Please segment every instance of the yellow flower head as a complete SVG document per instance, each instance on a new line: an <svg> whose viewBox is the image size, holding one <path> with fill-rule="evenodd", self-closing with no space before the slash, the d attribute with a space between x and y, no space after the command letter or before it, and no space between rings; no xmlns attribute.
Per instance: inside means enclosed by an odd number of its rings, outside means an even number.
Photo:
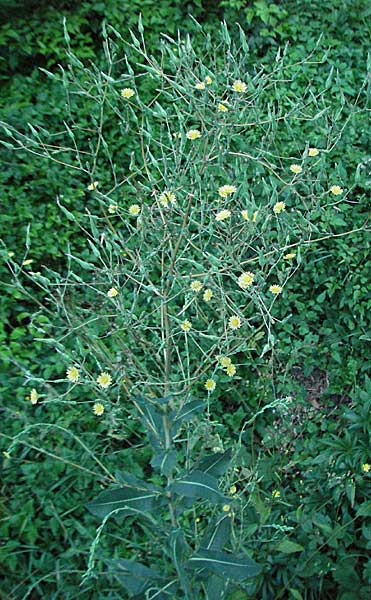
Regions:
<svg viewBox="0 0 371 600"><path fill-rule="evenodd" d="M181 324L181 329L185 332L189 332L192 326L191 322L188 320L184 320Z"/></svg>
<svg viewBox="0 0 371 600"><path fill-rule="evenodd" d="M223 506L223 511L225 512L229 512L231 507L229 507L231 506L226 504L224 505Z"/></svg>
<svg viewBox="0 0 371 600"><path fill-rule="evenodd" d="M220 112L228 112L228 108L225 104L221 103L218 103L217 108L219 113Z"/></svg>
<svg viewBox="0 0 371 600"><path fill-rule="evenodd" d="M219 195L224 198L225 198L233 194L238 189L233 185L222 185L218 190Z"/></svg>
<svg viewBox="0 0 371 600"><path fill-rule="evenodd" d="M139 205L138 204L134 204L129 207L128 211L131 216L137 216L140 214L141 210Z"/></svg>
<svg viewBox="0 0 371 600"><path fill-rule="evenodd" d="M337 185L333 185L332 187L331 185L330 192L334 195L341 195L344 189Z"/></svg>
<svg viewBox="0 0 371 600"><path fill-rule="evenodd" d="M33 263L33 259L27 259L22 262L22 266L27 266Z"/></svg>
<svg viewBox="0 0 371 600"><path fill-rule="evenodd" d="M363 464L362 465L362 470L365 474L366 473L370 472L371 468L370 464L366 463L365 463Z"/></svg>
<svg viewBox="0 0 371 600"><path fill-rule="evenodd" d="M216 381L210 378L211 379L207 379L204 385L205 389L209 392L213 392L215 390L216 386Z"/></svg>
<svg viewBox="0 0 371 600"><path fill-rule="evenodd" d="M79 378L79 372L77 368L73 366L67 369L66 374L67 379L72 382L77 382Z"/></svg>
<svg viewBox="0 0 371 600"><path fill-rule="evenodd" d="M285 211L286 206L284 202L280 201L275 204L273 208L273 212L276 214L280 214L281 212Z"/></svg>
<svg viewBox="0 0 371 600"><path fill-rule="evenodd" d="M8 257L12 258L15 254L15 252L13 251L9 251L8 253Z"/></svg>
<svg viewBox="0 0 371 600"><path fill-rule="evenodd" d="M285 257L282 257L286 260L292 260L294 257L295 259L296 253L289 253L283 256Z"/></svg>
<svg viewBox="0 0 371 600"><path fill-rule="evenodd" d="M119 207L115 204L110 204L108 208L108 212L111 214L115 214L118 208Z"/></svg>
<svg viewBox="0 0 371 600"><path fill-rule="evenodd" d="M210 76L206 76L205 79L206 86L207 85L211 85L212 83L212 78Z"/></svg>
<svg viewBox="0 0 371 600"><path fill-rule="evenodd" d="M128 99L134 96L135 92L132 88L125 88L121 90L121 94L122 98L127 99Z"/></svg>
<svg viewBox="0 0 371 600"><path fill-rule="evenodd" d="M319 154L319 150L316 148L309 148L308 151L308 156L313 157L317 156Z"/></svg>
<svg viewBox="0 0 371 600"><path fill-rule="evenodd" d="M237 92L238 93L242 93L246 92L247 88L247 87L246 83L238 79L236 80L235 80L232 86L233 91Z"/></svg>
<svg viewBox="0 0 371 600"><path fill-rule="evenodd" d="M36 389L34 388L33 388L30 393L29 399L30 397L31 404L36 405L38 401L39 397L39 395Z"/></svg>
<svg viewBox="0 0 371 600"><path fill-rule="evenodd" d="M200 82L196 84L195 87L198 90L204 90L206 86L204 82Z"/></svg>
<svg viewBox="0 0 371 600"><path fill-rule="evenodd" d="M230 328L233 330L239 329L241 326L241 320L239 316L235 315L231 316L228 322Z"/></svg>
<svg viewBox="0 0 371 600"><path fill-rule="evenodd" d="M252 218L252 222L256 222L258 213L258 211L255 211L253 214Z"/></svg>
<svg viewBox="0 0 371 600"><path fill-rule="evenodd" d="M213 291L209 288L207 288L204 292L203 296L203 300L206 302L209 302L211 299L213 295Z"/></svg>
<svg viewBox="0 0 371 600"><path fill-rule="evenodd" d="M298 174L302 172L302 167L300 165L296 164L292 164L290 167L290 169L294 174Z"/></svg>
<svg viewBox="0 0 371 600"><path fill-rule="evenodd" d="M227 209L224 209L216 214L216 221L221 222L219 221L223 221L231 217L231 211Z"/></svg>
<svg viewBox="0 0 371 600"><path fill-rule="evenodd" d="M104 388L108 388L111 384L112 383L112 379L110 375L106 372L102 372L97 378L96 380L100 387Z"/></svg>
<svg viewBox="0 0 371 600"><path fill-rule="evenodd" d="M237 492L237 487L234 485L232 485L229 490L229 493L233 495L234 494Z"/></svg>
<svg viewBox="0 0 371 600"><path fill-rule="evenodd" d="M106 295L108 296L106 297L112 298L116 297L119 293L117 289L113 287L109 289Z"/></svg>
<svg viewBox="0 0 371 600"><path fill-rule="evenodd" d="M88 190L91 191L96 190L99 184L99 182L97 181L93 181L95 182L90 183L87 187Z"/></svg>
<svg viewBox="0 0 371 600"><path fill-rule="evenodd" d="M174 205L176 202L176 196L173 192L166 190L159 195L159 200L160 204L166 208L167 208L169 204Z"/></svg>
<svg viewBox="0 0 371 600"><path fill-rule="evenodd" d="M197 292L201 291L201 290L203 286L202 282L196 280L191 283L190 287L192 291L197 293Z"/></svg>
<svg viewBox="0 0 371 600"><path fill-rule="evenodd" d="M101 416L104 412L104 407L102 403L99 402L95 402L93 406L93 413L97 416Z"/></svg>
<svg viewBox="0 0 371 600"><path fill-rule="evenodd" d="M227 375L231 377L233 377L234 376L236 372L236 368L235 365L231 364L232 365L227 366L226 371Z"/></svg>
<svg viewBox="0 0 371 600"><path fill-rule="evenodd" d="M199 130L197 129L190 129L186 134L187 139L193 141L201 137L201 134Z"/></svg>
<svg viewBox="0 0 371 600"><path fill-rule="evenodd" d="M241 214L242 218L246 221L247 221L251 220L249 218L248 211L246 210L242 210L240 214Z"/></svg>
<svg viewBox="0 0 371 600"><path fill-rule="evenodd" d="M283 288L280 286L276 284L270 286L269 291L273 294L277 295L281 293Z"/></svg>
<svg viewBox="0 0 371 600"><path fill-rule="evenodd" d="M255 276L252 272L244 272L239 276L238 281L238 285L243 289L247 289L253 283Z"/></svg>
<svg viewBox="0 0 371 600"><path fill-rule="evenodd" d="M277 490L273 490L272 493L272 497L275 498L279 498L281 495L279 491Z"/></svg>
<svg viewBox="0 0 371 600"><path fill-rule="evenodd" d="M220 356L219 358L218 356L218 360L221 366L225 368L231 365L232 363L231 359L228 357L224 356Z"/></svg>

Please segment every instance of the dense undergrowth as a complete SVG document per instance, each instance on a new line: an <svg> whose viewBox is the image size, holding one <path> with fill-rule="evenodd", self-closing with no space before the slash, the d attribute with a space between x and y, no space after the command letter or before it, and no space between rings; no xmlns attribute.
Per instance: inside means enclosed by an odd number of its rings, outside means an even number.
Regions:
<svg viewBox="0 0 371 600"><path fill-rule="evenodd" d="M124 8L115 0L105 2L8 4L0 7L8 21L0 30L1 61L2 147L2 240L0 274L4 290L0 298L1 330L2 460L1 515L1 598L124 598L120 580L106 574L110 558L133 558L148 565L149 541L133 517L106 526L97 549L96 578L81 585L97 523L84 506L124 470L139 478L150 478L151 450L144 437L145 426L134 426L125 391L104 399L105 414L98 418L91 410L89 389L61 396L54 389L71 362L81 362L81 349L103 332L92 329L78 349L68 340L65 351L52 341L67 333L56 316L61 305L35 272L61 286L72 280L66 254L77 257L73 271L86 282L86 266L98 259L77 223L88 225L86 207L92 215L103 206L107 218L109 206L98 192L115 187L104 156L89 173L66 168L60 146L68 137L62 121L78 125L77 145L88 154L93 130L100 124L93 97L75 94L77 78L87 91L90 77L79 62L89 69L94 61L105 72L103 19L133 45L128 29L137 30L139 10L145 27L148 55L159 56L162 32L176 40L170 47L177 53L177 30L190 35L195 53L217 69L225 64L228 44L218 36L222 17L229 23L229 34L248 73L274 73L256 112L228 143L228 151L262 155L259 163L220 159L220 172L212 172L202 184L209 195L233 175L242 185L241 193L258 216L255 224L269 238L269 248L257 235L257 253L284 248L296 256L277 269L260 258L259 268L272 285L277 272L284 289L273 306L274 327L239 346L233 356L239 371L234 379L218 370L212 401L213 428L205 421L193 442L198 453L224 452L233 447L246 421L253 420L241 435L239 451L223 483L225 491L235 484L239 496L235 503L247 504L243 522L236 520L243 539L242 546L264 569L255 581L230 592L229 600L285 598L356 600L369 597L371 588L370 427L370 361L364 350L369 339L369 213L370 183L368 78L371 66L367 60L370 9L367 2L267 2L175 3L132 2ZM118 171L133 174L134 182L113 198L122 216L144 194L149 195L136 171L144 158L139 136L130 134L140 122L141 110L131 109L118 128L115 118L117 102L112 95L111 111L105 118L105 138ZM159 83L136 67L135 43L128 53L133 76L124 62L122 72L131 76L120 87L135 85L143 108L153 101ZM93 294L61 296L74 320L96 310L105 316L105 302L98 306ZM305 174L294 187L280 190L274 177L299 160ZM75 80L71 83L61 17L65 15L75 62ZM204 506L204 513L187 515L186 530L201 528L212 517ZM282 228L266 216L276 201L286 202ZM46 160L37 125L52 133L51 160ZM191 117L202 113L197 103L206 102L205 90L198 90L189 108ZM89 239L94 245L103 233L113 243L122 243L99 222L98 233ZM333 185L342 186L345 195L326 195L321 203L314 200ZM14 139L21 134L38 143L25 143L29 150L14 149ZM154 104L154 138L165 115ZM33 388L48 401L32 405L28 398ZM313 160L307 157L308 146L327 150ZM88 286L103 286L103 277L96 271ZM236 21L242 24L250 50L242 44ZM140 367L131 365L132 384L139 380ZM201 380L193 391L202 399L206 394ZM289 73L279 69L281 62L297 66ZM212 129L213 117L206 112L205 131ZM258 112L270 124L255 125ZM295 208L301 212L298 222L290 216ZM141 365L147 352L137 347ZM86 188L98 179L98 191ZM122 229L128 227L126 217L120 216ZM263 408L285 398L267 411ZM150 154L158 161L157 149Z"/></svg>

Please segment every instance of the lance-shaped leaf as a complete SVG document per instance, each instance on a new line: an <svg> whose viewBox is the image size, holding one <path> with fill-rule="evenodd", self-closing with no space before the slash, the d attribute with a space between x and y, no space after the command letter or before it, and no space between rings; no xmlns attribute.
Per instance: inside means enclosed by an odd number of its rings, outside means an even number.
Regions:
<svg viewBox="0 0 371 600"><path fill-rule="evenodd" d="M164 414L154 403L141 398L137 398L132 400L139 414L140 418L146 429L151 443L155 448L161 447L165 448Z"/></svg>
<svg viewBox="0 0 371 600"><path fill-rule="evenodd" d="M255 561L245 556L240 556L219 551L201 548L199 552L189 559L186 566L191 569L206 569L222 577L227 577L237 581L241 581L255 576L260 573L261 567Z"/></svg>
<svg viewBox="0 0 371 600"><path fill-rule="evenodd" d="M215 503L225 502L229 499L224 496L218 487L218 483L217 479L200 471L193 471L192 473L172 483L169 489L174 493L183 496L196 499L199 498L203 498Z"/></svg>
<svg viewBox="0 0 371 600"><path fill-rule="evenodd" d="M151 466L160 470L161 474L167 476L171 475L174 470L177 463L177 450L165 450L163 451L157 452L154 456L151 461Z"/></svg>
<svg viewBox="0 0 371 600"><path fill-rule="evenodd" d="M206 549L221 550L228 541L229 541L231 529L231 518L226 514L221 517L217 519L213 519L208 526L204 535L201 541L201 546Z"/></svg>
<svg viewBox="0 0 371 600"><path fill-rule="evenodd" d="M230 464L232 455L232 450L230 447L228 450L222 453L216 453L212 455L206 456L196 463L196 470L205 472L216 477L223 476Z"/></svg>
<svg viewBox="0 0 371 600"><path fill-rule="evenodd" d="M126 589L130 595L142 594L150 587L156 589L161 589L164 579L150 568L138 562L125 559L106 560L110 572Z"/></svg>
<svg viewBox="0 0 371 600"><path fill-rule="evenodd" d="M206 600L224 600L231 587L229 581L221 578L215 575L209 576L205 588L206 596Z"/></svg>
<svg viewBox="0 0 371 600"><path fill-rule="evenodd" d="M184 592L187 599L192 600L193 598L192 591L184 568L184 564L189 553L189 548L185 540L183 529L176 529L171 532L169 541L171 554L174 565L178 574L182 589Z"/></svg>
<svg viewBox="0 0 371 600"><path fill-rule="evenodd" d="M190 420L196 415L202 413L205 409L205 402L203 399L187 402L178 412L173 410L168 419L172 421L171 435L174 436L177 432L184 421Z"/></svg>
<svg viewBox="0 0 371 600"><path fill-rule="evenodd" d="M103 519L112 512L119 509L119 517L140 513L149 513L153 510L155 501L159 494L158 492L134 487L123 487L102 492L96 499L88 503L87 507L90 512L98 517Z"/></svg>

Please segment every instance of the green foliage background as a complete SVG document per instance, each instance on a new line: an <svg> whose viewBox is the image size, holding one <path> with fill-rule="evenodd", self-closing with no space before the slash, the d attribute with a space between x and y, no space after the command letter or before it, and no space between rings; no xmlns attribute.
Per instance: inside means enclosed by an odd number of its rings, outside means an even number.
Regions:
<svg viewBox="0 0 371 600"><path fill-rule="evenodd" d="M371 546L370 478L361 473L361 462L371 462L370 437L370 383L366 376L371 364L364 349L370 338L369 241L364 230L369 210L371 170L369 151L369 115L362 109L351 117L342 134L341 154L336 149L331 155L333 171L344 187L352 189L353 204L347 203L336 216L317 215L335 233L361 229L353 234L321 242L306 249L301 268L288 288L289 307L282 307L282 324L277 330L277 352L268 360L267 355L251 366L249 397L237 389L229 414L223 415L227 399L220 398L220 416L225 440L238 429L243 418L245 401L258 408L271 399L273 385L278 393L292 394L297 402L294 414L263 415L256 426L256 441L264 450L260 465L264 474L251 519L291 525L296 529L289 539L312 551L302 568L302 580L290 585L291 565L298 561L293 548L271 544L260 550L260 562L270 565L257 595L261 598L336 598L352 600L371 596L371 560L366 558ZM41 301L37 291L29 288L30 298L13 288L6 257L11 250L20 262L26 251L27 225L33 271L43 264L60 269L68 241L77 255L88 258L90 252L61 213L55 198L63 196L64 206L83 211L87 194L71 173L32 155L1 148L2 218L0 279L4 285L0 306L2 423L1 450L6 451L12 438L36 422L55 423L64 429L30 430L10 458L3 454L0 535L6 541L1 548L2 598L120 598L119 585L104 578L79 588L96 522L82 506L82 498L95 494L106 481L95 460L110 455L111 471L123 464L140 477L148 458L145 446L138 449L133 463L129 450L137 441L121 439L118 413L102 421L69 406L62 415L60 409L31 407L24 397L29 393L28 378L33 375L48 378L63 374L65 366L57 353L47 353L34 338L34 299ZM96 60L102 53L102 23L104 19L124 36L136 26L141 11L149 53L156 54L161 32L176 36L177 31L194 34L202 52L203 38L197 38L197 24L187 16L190 12L213 35L224 18L231 26L231 35L239 36L235 23L240 22L249 40L251 65L274 61L278 48L288 44L291 60L300 60L314 49L321 35L320 48L329 50L328 62L315 71L303 71L299 86L325 87L334 112L340 101L345 109L337 121L338 132L345 124L347 104L354 102L371 64L368 60L371 8L367 0L326 2L289 0L280 2L227 0L220 2L141 1L71 2L0 2L3 24L0 29L1 120L25 131L28 123L43 123L56 131L66 106L58 85L39 68L58 73L58 64L66 65L61 17L66 17L75 53L82 61ZM108 557L114 544L136 549L141 533L134 528L129 534L113 527L101 543ZM135 140L120 146L123 165L129 166ZM281 489L282 501L268 504L273 483ZM316 139L307 140L320 147L325 133L316 132ZM363 89L360 105L366 106L368 89ZM144 82L141 91L143 100L150 91ZM88 455L75 435L92 451ZM253 597L243 592L233 600ZM290 97L282 97L282 105L290 104ZM121 144L113 131L112 144ZM292 435L293 417L296 433Z"/></svg>

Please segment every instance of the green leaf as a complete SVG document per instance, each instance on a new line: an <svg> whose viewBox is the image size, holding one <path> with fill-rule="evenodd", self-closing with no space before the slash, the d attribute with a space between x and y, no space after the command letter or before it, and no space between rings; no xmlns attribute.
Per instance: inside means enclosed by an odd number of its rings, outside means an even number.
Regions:
<svg viewBox="0 0 371 600"><path fill-rule="evenodd" d="M297 543L293 542L287 538L285 538L274 548L279 552L283 552L281 553L289 554L297 552L300 552L304 550L304 547Z"/></svg>
<svg viewBox="0 0 371 600"><path fill-rule="evenodd" d="M150 463L153 468L157 468L160 470L161 474L167 476L171 475L175 468L177 463L177 454L178 454L176 450L165 450L159 452L155 454Z"/></svg>
<svg viewBox="0 0 371 600"><path fill-rule="evenodd" d="M184 564L189 553L189 548L186 543L184 533L182 529L176 529L171 532L169 541L172 558L175 567L183 590L188 600L192 600L194 596L193 595L192 590L189 584L187 575L184 568Z"/></svg>
<svg viewBox="0 0 371 600"><path fill-rule="evenodd" d="M159 494L153 491L145 489L130 487L124 487L122 488L114 489L103 492L94 500L88 503L87 507L90 512L96 516L103 519L113 511L120 509L119 516L125 516L142 512L151 512L154 506L154 502Z"/></svg>
<svg viewBox="0 0 371 600"><path fill-rule="evenodd" d="M224 515L218 519L213 519L210 524L209 524L200 544L204 548L208 549L221 550L225 546L228 541L230 537L231 527L231 519L228 515Z"/></svg>
<svg viewBox="0 0 371 600"><path fill-rule="evenodd" d="M215 503L226 502L231 500L224 496L218 487L218 481L213 477L200 471L193 471L192 473L174 482L170 487L170 491L179 495L191 498L203 498Z"/></svg>
<svg viewBox="0 0 371 600"><path fill-rule="evenodd" d="M217 574L223 577L229 577L235 580L241 581L256 576L261 571L261 567L253 560L245 556L240 556L214 550L206 549L201 549L198 553L189 559L186 566L191 569L200 569L204 568Z"/></svg>
<svg viewBox="0 0 371 600"><path fill-rule="evenodd" d="M356 514L357 517L362 516L371 516L371 501L364 501L360 506Z"/></svg>
<svg viewBox="0 0 371 600"><path fill-rule="evenodd" d="M230 448L223 453L216 453L212 455L207 456L200 460L196 465L196 469L205 473L218 477L224 475L230 464L231 459L232 455L232 449Z"/></svg>
<svg viewBox="0 0 371 600"><path fill-rule="evenodd" d="M107 560L106 562L109 568L109 572L127 589L130 594L143 594L150 585L153 590L161 589L163 578L154 571L146 566L138 562L125 559L116 559L114 560Z"/></svg>
<svg viewBox="0 0 371 600"><path fill-rule="evenodd" d="M303 598L301 594L298 590L291 588L289 588L289 590L291 594L294 599L295 600L303 600Z"/></svg>

